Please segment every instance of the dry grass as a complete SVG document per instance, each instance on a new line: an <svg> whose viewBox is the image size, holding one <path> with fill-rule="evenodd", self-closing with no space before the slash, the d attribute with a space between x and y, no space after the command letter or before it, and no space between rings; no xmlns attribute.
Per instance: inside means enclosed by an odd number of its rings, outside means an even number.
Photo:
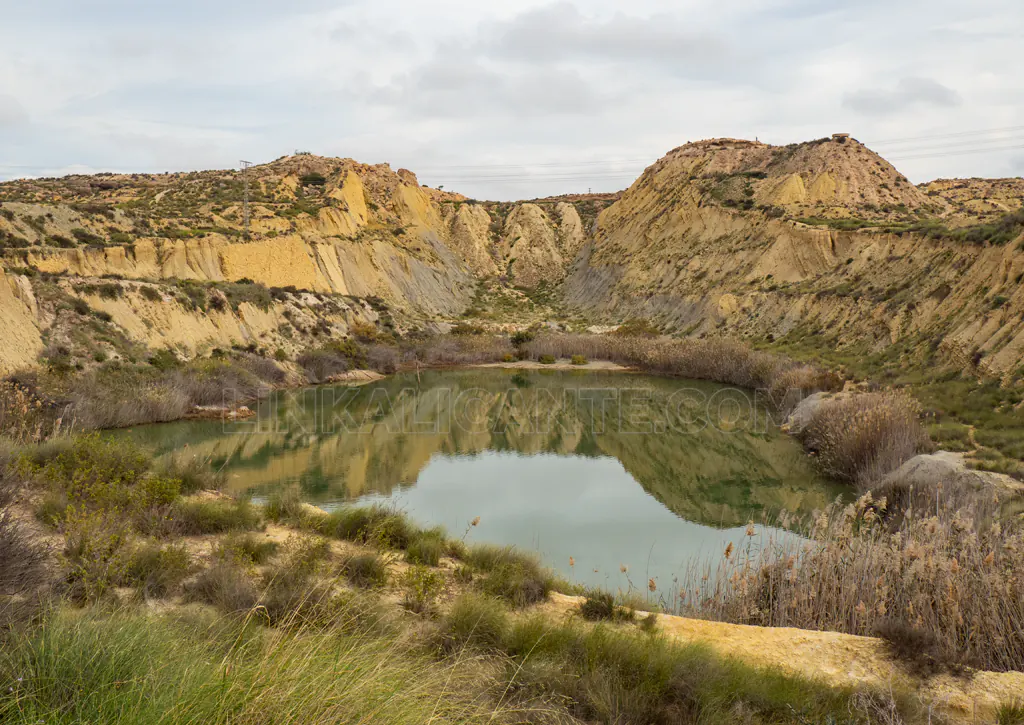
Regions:
<svg viewBox="0 0 1024 725"><path fill-rule="evenodd" d="M284 381L283 373L273 362L248 355L238 360L202 360L180 367L160 369L150 366L133 366L109 363L72 380L69 385L68 396L73 404L73 412L78 425L86 429L103 428L117 428L153 422L161 422L182 419L197 406L235 405L251 401Z"/></svg>
<svg viewBox="0 0 1024 725"><path fill-rule="evenodd" d="M815 412L802 436L804 446L816 454L819 465L825 473L840 480L864 484L878 482L882 477L927 448L928 438L920 422L920 405L908 395L898 392L860 394L840 400L826 402Z"/></svg>
<svg viewBox="0 0 1024 725"><path fill-rule="evenodd" d="M17 444L25 444L36 443L56 436L63 430L70 427L70 420L66 423L64 419L68 411L47 402L29 388L12 381L0 381L0 440L5 439Z"/></svg>
<svg viewBox="0 0 1024 725"><path fill-rule="evenodd" d="M646 372L717 382L766 391L780 408L788 408L809 392L835 389L841 385L841 380L827 371L764 352L756 351L741 343L722 339L676 339L641 336L550 334L540 336L521 346L528 358L537 361L549 357L557 359L580 357L587 360L606 360L634 367Z"/></svg>
<svg viewBox="0 0 1024 725"><path fill-rule="evenodd" d="M837 631L869 636L893 629L893 622L901 623L905 640L908 630L931 633L935 639L935 661L998 670L1024 670L1024 532L994 521L981 525L971 508L904 512L897 527L887 520L887 504L866 494L854 504L834 506L819 515L809 527L807 543L774 535L756 539L750 526L747 544L727 551L720 561L690 568L678 603L683 611L696 616L748 624Z"/></svg>

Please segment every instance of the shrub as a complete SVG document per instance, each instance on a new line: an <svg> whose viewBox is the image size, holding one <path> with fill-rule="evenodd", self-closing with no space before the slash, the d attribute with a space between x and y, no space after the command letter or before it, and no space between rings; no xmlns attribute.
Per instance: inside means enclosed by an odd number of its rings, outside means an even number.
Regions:
<svg viewBox="0 0 1024 725"><path fill-rule="evenodd" d="M949 661L949 653L943 651L937 637L934 633L915 627L903 621L892 619L885 619L875 626L874 635L885 641L893 657L907 665L916 675L926 678L951 670L956 673L962 670L964 663Z"/></svg>
<svg viewBox="0 0 1024 725"><path fill-rule="evenodd" d="M868 483L878 480L924 449L927 443L927 437L919 421L920 406L906 394L892 392L861 394L844 399L827 401L816 411L802 436L805 446L816 453L818 463L826 473L841 480Z"/></svg>
<svg viewBox="0 0 1024 725"><path fill-rule="evenodd" d="M5 439L15 444L23 444L39 442L59 432L62 422L58 412L27 387L9 380L0 381L0 439Z"/></svg>
<svg viewBox="0 0 1024 725"><path fill-rule="evenodd" d="M224 481L224 472L213 470L209 460L194 455L189 457L175 457L171 459L170 463L160 470L161 475L177 480L180 485L180 491L182 495L191 495L203 491L217 491L222 488Z"/></svg>
<svg viewBox="0 0 1024 725"><path fill-rule="evenodd" d="M323 175L317 172L311 172L300 177L300 184L303 186L324 186L327 180Z"/></svg>
<svg viewBox="0 0 1024 725"><path fill-rule="evenodd" d="M573 365L580 366L588 364L587 358L585 356L576 354L571 357L571 364Z"/></svg>
<svg viewBox="0 0 1024 725"><path fill-rule="evenodd" d="M78 602L91 602L102 598L123 580L127 571L130 556L126 546L130 532L126 523L123 519L109 512L90 512L83 509L69 510L62 523L62 531L65 541L63 554L64 564L64 589L69 598Z"/></svg>
<svg viewBox="0 0 1024 725"><path fill-rule="evenodd" d="M379 555L371 553L354 555L348 558L342 566L342 571L353 585L364 588L374 588L384 586L387 582L387 565Z"/></svg>
<svg viewBox="0 0 1024 725"><path fill-rule="evenodd" d="M410 542L406 551L406 559L409 563L436 566L440 563L440 559L445 552L446 544L443 532L423 532L414 536Z"/></svg>
<svg viewBox="0 0 1024 725"><path fill-rule="evenodd" d="M277 553L279 546L275 541L249 533L232 533L222 540L214 554L214 558L229 558L245 565L261 565L266 563Z"/></svg>
<svg viewBox="0 0 1024 725"><path fill-rule="evenodd" d="M343 507L332 513L319 524L320 533L338 538L364 544L368 543L383 548L407 549L415 530L405 516L385 506L376 505L368 507Z"/></svg>
<svg viewBox="0 0 1024 725"><path fill-rule="evenodd" d="M402 576L399 582L404 591L402 603L405 608L413 612L420 613L428 611L444 588L445 580L442 573L426 566L412 566Z"/></svg>
<svg viewBox="0 0 1024 725"><path fill-rule="evenodd" d="M256 605L259 599L259 593L251 577L242 566L227 560L218 560L209 568L203 571L185 587L186 600L201 602L212 605L227 613L235 613L249 611Z"/></svg>
<svg viewBox="0 0 1024 725"><path fill-rule="evenodd" d="M263 512L266 519L273 522L291 521L296 522L300 520L302 512L302 502L300 493L294 489L290 489L283 492L276 492L271 495L263 508Z"/></svg>
<svg viewBox="0 0 1024 725"><path fill-rule="evenodd" d="M59 491L73 504L84 507L134 511L155 503L166 503L173 495L174 483L166 480L144 482L150 460L141 450L129 443L102 438L97 433L77 437L70 442L40 447L27 451L22 460L22 470L46 485L53 491Z"/></svg>
<svg viewBox="0 0 1024 725"><path fill-rule="evenodd" d="M545 365L550 365L555 363L556 359L554 356L545 354L538 357L538 362Z"/></svg>
<svg viewBox="0 0 1024 725"><path fill-rule="evenodd" d="M488 545L477 545L469 549L466 556L468 563L488 574L480 583L481 588L488 594L507 600L515 606L525 606L545 600L554 583L553 576L542 568L535 556L521 552L509 547L505 548Z"/></svg>
<svg viewBox="0 0 1024 725"><path fill-rule="evenodd" d="M509 630L509 618L504 608L497 601L475 595L464 595L455 600L450 610L443 619L439 630L440 644L443 651L454 652L469 646L497 649L502 646Z"/></svg>
<svg viewBox="0 0 1024 725"><path fill-rule="evenodd" d="M172 593L185 580L192 570L192 562L187 549L182 546L149 544L138 547L131 555L126 568L125 583L138 587L141 593L147 597L163 598Z"/></svg>
<svg viewBox="0 0 1024 725"><path fill-rule="evenodd" d="M16 521L9 510L0 510L0 629L8 621L13 610L13 604L8 598L28 595L43 585L46 580L46 568L49 557L46 547L32 536L27 529Z"/></svg>
<svg viewBox="0 0 1024 725"><path fill-rule="evenodd" d="M180 500L174 503L171 514L174 528L178 533L185 535L204 535L256 529L261 524L259 513L248 500L228 501L212 499L194 499L190 500Z"/></svg>
<svg viewBox="0 0 1024 725"><path fill-rule="evenodd" d="M614 596L607 592L591 590L585 593L585 598L579 607L580 614L585 619L592 621L606 620L611 621L632 621L636 618L633 610L622 607L616 605Z"/></svg>

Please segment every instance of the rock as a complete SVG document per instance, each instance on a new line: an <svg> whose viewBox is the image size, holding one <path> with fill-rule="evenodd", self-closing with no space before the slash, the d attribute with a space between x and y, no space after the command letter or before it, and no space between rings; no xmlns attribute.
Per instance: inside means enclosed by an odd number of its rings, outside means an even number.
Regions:
<svg viewBox="0 0 1024 725"><path fill-rule="evenodd" d="M225 406L194 406L192 414L187 417L194 419L208 419L239 420L252 417L256 414L247 405L242 405L237 407Z"/></svg>
<svg viewBox="0 0 1024 725"><path fill-rule="evenodd" d="M384 379L386 376L370 370L350 370L330 377L325 382L334 384L345 383L355 385L364 385Z"/></svg>
<svg viewBox="0 0 1024 725"><path fill-rule="evenodd" d="M800 436L806 431L816 413L822 408L826 401L842 399L846 395L842 393L818 392L803 399L793 410L782 427L783 431L795 436Z"/></svg>
<svg viewBox="0 0 1024 725"><path fill-rule="evenodd" d="M1024 491L1024 485L1004 474L975 470L968 467L963 454L949 451L939 451L931 454L922 454L910 459L895 471L887 475L882 481L883 486L898 483L920 489L933 487L940 483L958 488L979 489L991 489L1002 495L1010 495Z"/></svg>

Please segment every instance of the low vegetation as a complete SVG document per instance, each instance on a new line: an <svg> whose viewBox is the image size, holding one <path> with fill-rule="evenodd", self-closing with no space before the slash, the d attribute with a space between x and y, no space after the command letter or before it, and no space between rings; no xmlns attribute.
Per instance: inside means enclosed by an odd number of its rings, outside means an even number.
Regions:
<svg viewBox="0 0 1024 725"><path fill-rule="evenodd" d="M914 456L928 448L929 441L920 421L920 404L903 392L858 394L838 401L827 401L815 412L802 436L805 447L816 455L816 460L823 471L836 479L864 484L873 484Z"/></svg>
<svg viewBox="0 0 1024 725"><path fill-rule="evenodd" d="M0 629L0 720L7 722L181 722L296 721L608 723L733 722L738 711L750 722L809 722L856 713L853 722L869 722L877 702L915 717L915 709L880 693L845 691L722 659L701 648L676 646L655 634L653 617L643 632L513 612L544 600L553 587L568 589L527 554L506 547L462 544L439 529L420 529L394 509L350 506L330 514L315 513L285 495L268 504L266 517L248 503L208 493L185 498L173 467L157 468L135 448L91 435L6 452L5 502L44 495L66 502L54 519L65 549L54 563L26 529L0 514L0 605L23 601L27 586L50 587L57 599ZM583 604L588 620L625 625L633 618L596 591ZM285 543L245 529L263 529L265 517L294 528ZM139 607L121 591L134 587L140 598L163 600L160 609ZM389 590L399 593L398 608L387 604ZM196 534L210 542L199 548L190 543Z"/></svg>
<svg viewBox="0 0 1024 725"><path fill-rule="evenodd" d="M748 545L727 549L720 560L691 570L680 593L679 609L695 615L748 624L835 631L891 638L898 653L909 653L937 668L975 667L993 670L1023 670L1024 662L1024 532L1014 523L1000 523L976 508L980 503L944 502L940 491L926 494L927 508L899 510L867 493L854 504L832 506L806 526L807 543L784 536L755 537L751 526Z"/></svg>
<svg viewBox="0 0 1024 725"><path fill-rule="evenodd" d="M835 389L842 383L839 377L819 367L797 363L783 356L757 351L739 342L717 339L674 339L649 335L598 335L544 334L524 342L520 348L526 358L541 361L578 357L583 360L606 360L633 367L646 372L724 383L767 392L775 403L783 408L793 405L804 395L810 392Z"/></svg>

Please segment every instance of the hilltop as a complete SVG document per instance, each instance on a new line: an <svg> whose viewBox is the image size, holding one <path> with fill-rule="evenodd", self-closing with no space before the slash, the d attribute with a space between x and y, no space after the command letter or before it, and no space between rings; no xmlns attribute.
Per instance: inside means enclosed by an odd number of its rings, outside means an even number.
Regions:
<svg viewBox="0 0 1024 725"><path fill-rule="evenodd" d="M699 336L719 331L763 340L826 333L832 347L877 351L910 339L936 347L946 359L997 376L1016 375L1024 344L1020 287L1023 180L940 180L917 186L855 138L839 135L784 147L722 137L673 148L623 193L551 197L512 203L484 202L421 185L413 171L306 154L285 157L248 169L251 222L246 232L242 206L246 178L237 170L160 174L102 174L0 183L0 260L8 270L49 276L45 283L10 276L5 314L17 334L18 350L3 353L5 367L34 362L56 322L62 294L77 297L112 316L114 326L145 345L172 345L188 356L233 343L298 349L306 338L288 339L285 319L256 321L253 312L236 303L231 325L196 317L181 289L182 280L207 285L245 283L348 298L402 329L434 329L464 315L504 324L566 316L584 324L611 324L646 316L671 331ZM150 310L139 285L157 285L163 300L178 300L174 333L168 330L168 309ZM104 276L139 281L115 299L96 293ZM305 307L285 292L274 301ZM335 321L333 329L343 333L350 322Z"/></svg>

